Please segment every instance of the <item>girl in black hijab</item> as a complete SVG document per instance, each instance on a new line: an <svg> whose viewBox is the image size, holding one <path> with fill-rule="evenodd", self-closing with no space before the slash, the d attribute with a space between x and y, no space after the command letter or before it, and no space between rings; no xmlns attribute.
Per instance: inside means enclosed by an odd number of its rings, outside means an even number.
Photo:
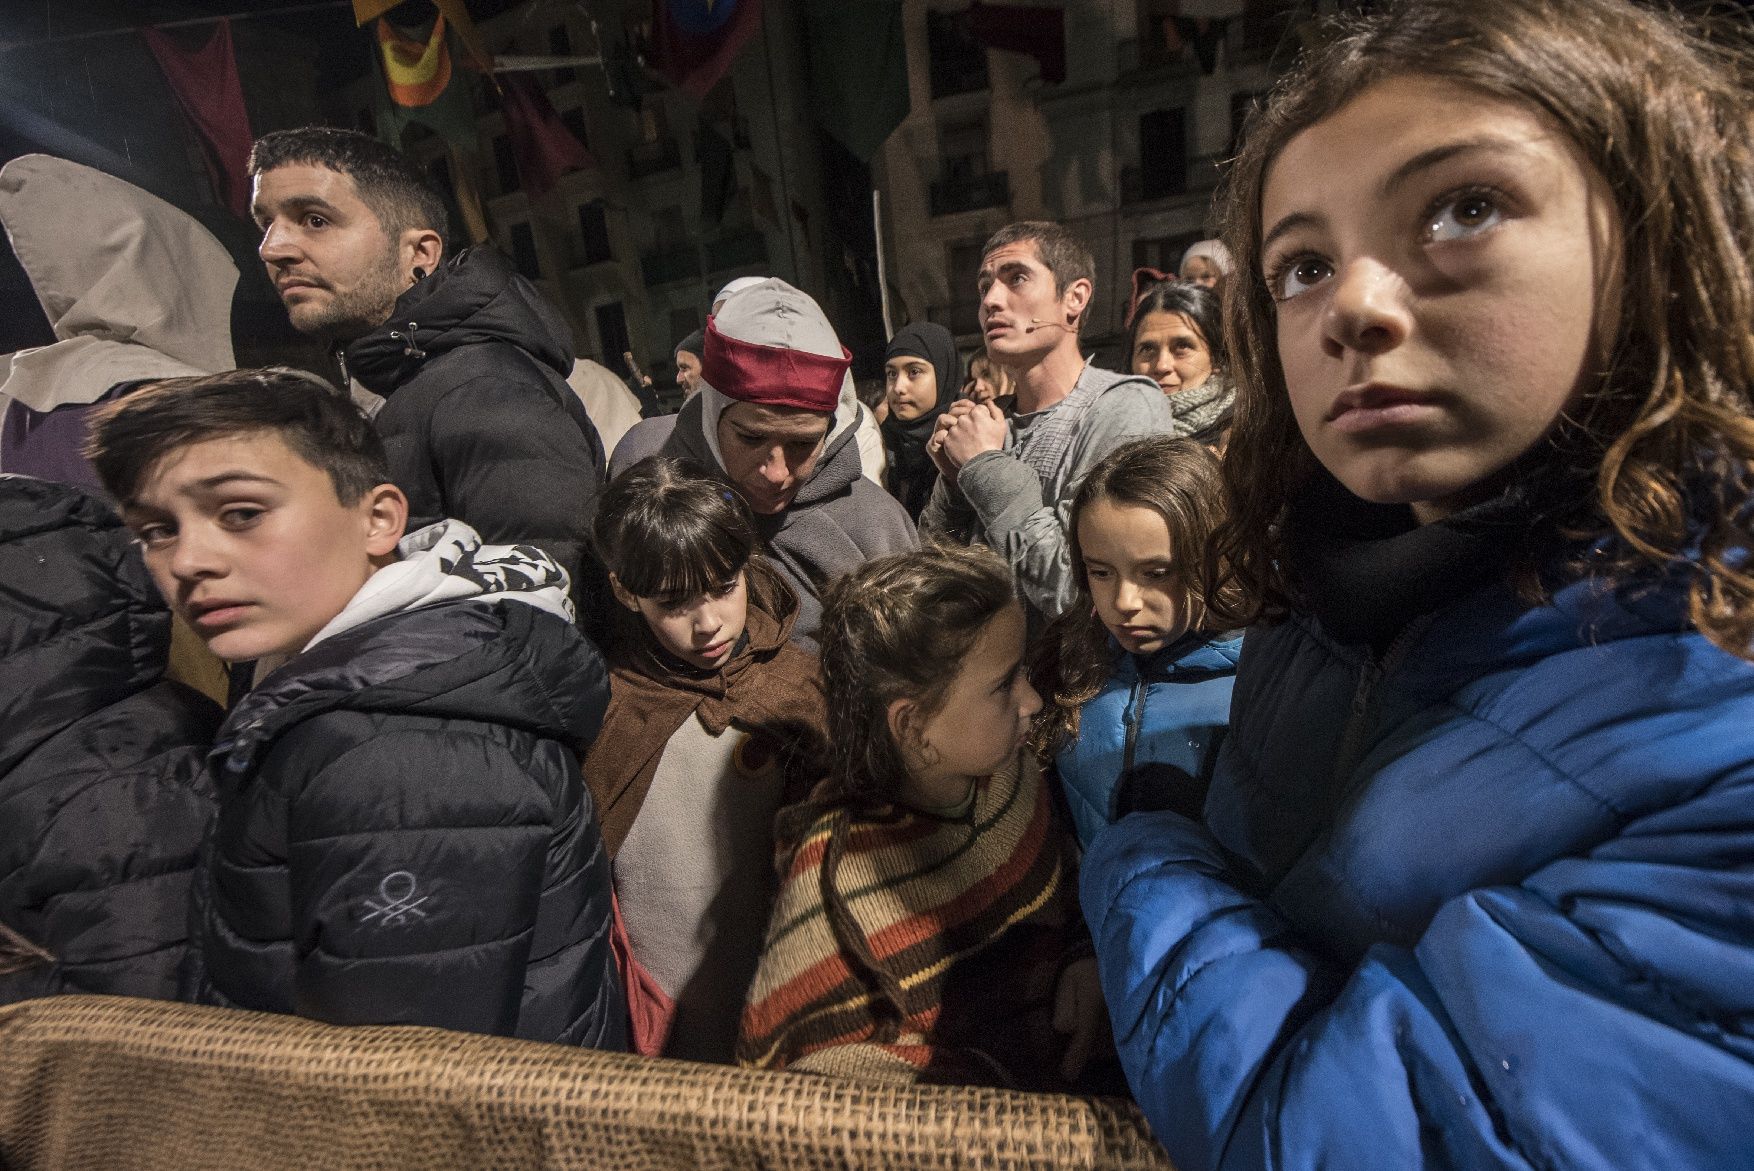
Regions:
<svg viewBox="0 0 1754 1171"><path fill-rule="evenodd" d="M925 448L939 417L954 399L961 385L961 365L954 338L947 328L933 323L915 322L901 327L887 346L885 374L889 413L881 428L888 461L887 481L889 489L916 521L929 498L938 473Z"/></svg>

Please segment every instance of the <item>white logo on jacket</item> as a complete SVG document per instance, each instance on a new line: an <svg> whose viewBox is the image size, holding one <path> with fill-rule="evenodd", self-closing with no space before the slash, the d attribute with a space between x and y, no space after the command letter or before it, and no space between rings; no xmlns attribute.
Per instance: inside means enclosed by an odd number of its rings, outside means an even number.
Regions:
<svg viewBox="0 0 1754 1171"><path fill-rule="evenodd" d="M381 917L380 926L392 926L411 916L425 919L426 913L419 906L428 900L428 896L414 897L418 886L417 879L411 872L400 870L387 875L379 882L378 891L380 902L368 898L364 903L369 910L361 922L370 922Z"/></svg>

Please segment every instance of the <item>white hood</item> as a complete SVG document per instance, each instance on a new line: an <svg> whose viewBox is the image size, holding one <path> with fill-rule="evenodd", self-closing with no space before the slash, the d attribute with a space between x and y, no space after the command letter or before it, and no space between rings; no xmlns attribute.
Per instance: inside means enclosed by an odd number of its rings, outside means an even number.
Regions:
<svg viewBox="0 0 1754 1171"><path fill-rule="evenodd" d="M0 357L0 393L38 411L94 401L119 381L212 373L235 367L230 335L231 302L239 273L228 252L210 232L188 214L138 187L86 166L35 153L14 159L0 169L0 219L58 339L54 344Z"/></svg>
<svg viewBox="0 0 1754 1171"><path fill-rule="evenodd" d="M733 294L714 319L717 329L731 337L754 341L764 345L822 355L839 355L845 352L835 332L814 299L776 278L737 278L754 282ZM701 418L705 442L721 469L725 466L717 436L718 418L736 400L711 385L704 377L700 380ZM822 450L826 453L846 431L859 425L863 413L850 369L845 375ZM763 290L768 296L751 295L750 289Z"/></svg>
<svg viewBox="0 0 1754 1171"><path fill-rule="evenodd" d="M473 527L454 519L431 524L403 538L398 547L399 560L375 572L342 610L303 649L376 618L446 602L470 600L483 602L512 601L531 605L572 622L575 616L568 592L570 581L567 571L533 545L484 545Z"/></svg>

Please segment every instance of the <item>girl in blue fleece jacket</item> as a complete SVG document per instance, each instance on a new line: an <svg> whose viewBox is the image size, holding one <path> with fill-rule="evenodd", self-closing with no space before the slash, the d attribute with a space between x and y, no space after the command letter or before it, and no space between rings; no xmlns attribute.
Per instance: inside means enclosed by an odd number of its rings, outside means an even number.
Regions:
<svg viewBox="0 0 1754 1171"><path fill-rule="evenodd" d="M1038 690L1051 698L1033 730L1035 747L1053 758L1080 841L1087 848L1098 831L1130 811L1168 809L1198 817L1226 729L1241 635L1211 632L1205 619L1203 549L1223 512L1218 459L1199 441L1162 435L1127 443L1094 467L1074 499L1069 523L1079 595L1075 604L1048 630L1034 669Z"/></svg>
<svg viewBox="0 0 1754 1171"><path fill-rule="evenodd" d="M1746 1167L1754 1165L1754 580L1748 515L1754 478L1754 131L1746 55L1728 40L1705 43L1673 15L1623 0L1408 0L1337 30L1254 117L1230 179L1225 238L1237 261L1225 301L1239 401L1224 473L1230 510L1209 554L1244 591L1250 632L1238 669L1228 737L1200 820L1166 811L1130 816L1098 836L1084 863L1081 891L1128 1080L1177 1167Z"/></svg>

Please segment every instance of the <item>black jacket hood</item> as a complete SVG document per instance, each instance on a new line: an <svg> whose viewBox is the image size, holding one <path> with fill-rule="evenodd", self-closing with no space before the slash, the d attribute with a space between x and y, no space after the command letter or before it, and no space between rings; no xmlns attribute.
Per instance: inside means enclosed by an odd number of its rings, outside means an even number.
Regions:
<svg viewBox="0 0 1754 1171"><path fill-rule="evenodd" d="M502 340L516 346L566 378L575 359L569 326L562 315L530 281L515 272L503 255L486 245L463 250L401 295L387 323L344 347L346 372L376 393L389 394L413 377L425 362L449 351L472 344Z"/></svg>
<svg viewBox="0 0 1754 1171"><path fill-rule="evenodd" d="M213 751L222 790L249 772L276 738L301 722L327 711L389 712L505 725L582 747L595 737L607 699L607 673L595 648L562 619L522 603L462 601L388 615L333 636L274 671L232 711Z"/></svg>
<svg viewBox="0 0 1754 1171"><path fill-rule="evenodd" d="M0 632L0 776L44 741L76 721L152 685L163 675L169 646L170 616L118 516L97 497L77 487L19 476L0 477Z"/></svg>

